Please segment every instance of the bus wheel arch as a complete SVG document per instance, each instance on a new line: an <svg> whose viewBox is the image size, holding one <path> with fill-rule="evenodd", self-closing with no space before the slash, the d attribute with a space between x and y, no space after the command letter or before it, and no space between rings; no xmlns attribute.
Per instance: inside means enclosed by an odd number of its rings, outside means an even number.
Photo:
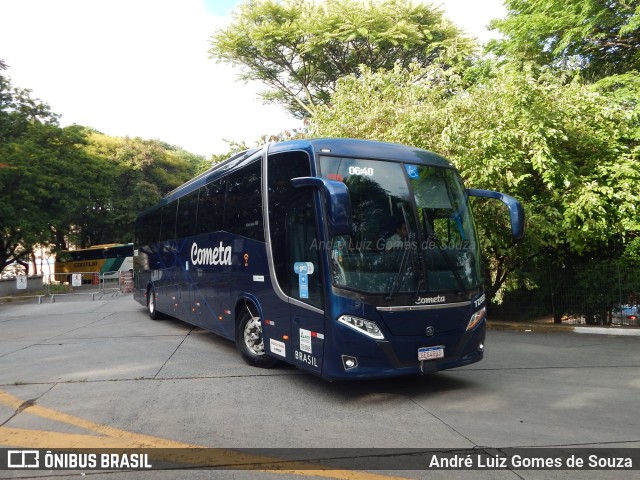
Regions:
<svg viewBox="0 0 640 480"><path fill-rule="evenodd" d="M270 356L266 353L263 336L262 321L262 316L261 311L251 299L243 298L238 301L235 309L236 317L236 330L235 334L236 342L236 346L241 356L246 363L252 366L263 368L270 368L274 366L278 363L277 359Z"/></svg>

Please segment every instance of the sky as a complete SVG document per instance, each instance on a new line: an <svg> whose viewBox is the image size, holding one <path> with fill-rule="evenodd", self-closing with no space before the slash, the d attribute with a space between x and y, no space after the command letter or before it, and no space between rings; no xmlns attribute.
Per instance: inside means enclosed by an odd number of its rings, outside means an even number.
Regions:
<svg viewBox="0 0 640 480"><path fill-rule="evenodd" d="M158 139L204 156L229 151L225 140L245 141L252 146L264 134L276 134L302 125L281 107L263 104L257 94L264 86L238 80L238 70L209 58L209 36L229 22L230 13L240 1L232 0L0 0L3 21L0 30L0 56L10 68L2 73L9 76L14 86L31 89L32 95L50 105L53 112L61 114L61 126L76 124L92 127L108 135ZM443 8L446 16L469 34L483 43L496 34L485 29L490 20L504 16L506 12L501 0L433 0L434 4Z"/></svg>

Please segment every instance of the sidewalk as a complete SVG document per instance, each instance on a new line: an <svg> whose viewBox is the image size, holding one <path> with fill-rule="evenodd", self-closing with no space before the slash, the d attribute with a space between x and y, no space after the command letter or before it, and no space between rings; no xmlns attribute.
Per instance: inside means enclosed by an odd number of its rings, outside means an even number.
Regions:
<svg viewBox="0 0 640 480"><path fill-rule="evenodd" d="M545 324L529 322L488 321L488 328L492 330L506 330L526 332L546 333L555 332L577 333L596 334L618 336L640 336L640 328L636 327L614 326L595 326L577 325L555 324Z"/></svg>

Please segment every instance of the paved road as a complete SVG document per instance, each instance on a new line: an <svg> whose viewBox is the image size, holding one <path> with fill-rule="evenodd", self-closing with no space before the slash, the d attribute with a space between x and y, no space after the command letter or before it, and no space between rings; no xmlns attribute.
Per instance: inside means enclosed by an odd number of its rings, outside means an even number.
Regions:
<svg viewBox="0 0 640 480"><path fill-rule="evenodd" d="M478 447L639 447L640 337L489 330L485 360L479 364L430 376L350 383L330 383L287 366L264 371L244 365L231 342L172 319L156 322L149 320L144 309L126 295L102 300L68 298L52 304L19 303L0 305L0 445L31 448L63 447L120 448L201 446L228 449L273 447L286 448L440 448L463 449ZM490 471L429 471L428 478L638 478L640 472L494 470ZM321 474L303 469L285 474L238 471L190 471L189 478L296 478ZM322 476L358 480L394 477L425 478L425 471L336 472ZM109 478L175 478L175 472L87 472ZM60 472L0 472L0 477L30 478L34 475L59 478Z"/></svg>

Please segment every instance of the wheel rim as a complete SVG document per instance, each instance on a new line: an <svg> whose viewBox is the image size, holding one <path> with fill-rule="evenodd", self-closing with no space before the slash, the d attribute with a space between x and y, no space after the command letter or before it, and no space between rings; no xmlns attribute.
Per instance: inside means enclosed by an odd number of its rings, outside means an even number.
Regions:
<svg viewBox="0 0 640 480"><path fill-rule="evenodd" d="M149 309L150 313L154 313L155 307L155 300L154 296L153 291L150 291L149 294Z"/></svg>
<svg viewBox="0 0 640 480"><path fill-rule="evenodd" d="M247 348L253 355L260 356L264 355L264 347L262 335L261 321L259 317L252 317L247 323L243 331L245 345Z"/></svg>

